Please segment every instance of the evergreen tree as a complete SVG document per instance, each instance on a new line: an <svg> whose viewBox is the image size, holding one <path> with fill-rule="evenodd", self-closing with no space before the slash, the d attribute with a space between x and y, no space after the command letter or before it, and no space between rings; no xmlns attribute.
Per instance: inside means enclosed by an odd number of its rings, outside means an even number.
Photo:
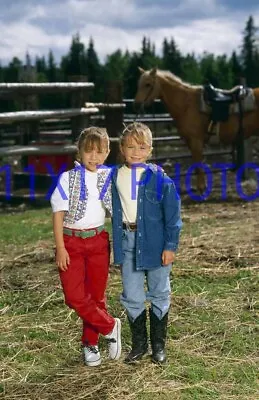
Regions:
<svg viewBox="0 0 259 400"><path fill-rule="evenodd" d="M140 62L139 66L143 68L144 69L150 69L155 66L159 67L161 64L159 57L156 56L155 51L155 45L150 43L150 39L144 36L142 40L142 47L140 55Z"/></svg>
<svg viewBox="0 0 259 400"><path fill-rule="evenodd" d="M83 73L87 76L87 80L94 83L94 92L92 93L92 97L93 101L99 101L103 100L104 96L104 90L105 80L104 76L103 71L104 68L100 65L99 59L94 47L94 42L92 38L90 38L87 50L85 56L85 73Z"/></svg>
<svg viewBox="0 0 259 400"><path fill-rule="evenodd" d="M234 51L231 56L230 62L230 66L232 73L232 85L230 86L235 86L240 84L243 76L243 71L239 58L236 53L235 51Z"/></svg>
<svg viewBox="0 0 259 400"><path fill-rule="evenodd" d="M18 82L19 80L20 74L23 66L22 62L19 58L15 57L14 57L7 67L5 69L4 74L4 78L5 82Z"/></svg>
<svg viewBox="0 0 259 400"><path fill-rule="evenodd" d="M85 49L84 44L80 41L80 37L78 33L72 38L72 42L68 53L66 56L62 57L61 64L61 68L65 78L69 79L70 76L74 76L83 75L87 72L85 70L86 60Z"/></svg>
<svg viewBox="0 0 259 400"><path fill-rule="evenodd" d="M122 54L121 50L118 50L113 53L107 56L106 61L104 68L104 72L106 80L113 80L117 79L121 80L123 79L128 66L129 60L130 57L128 51L124 54Z"/></svg>
<svg viewBox="0 0 259 400"><path fill-rule="evenodd" d="M257 75L258 73L258 68L256 64L257 58L258 49L256 45L256 32L258 28L254 26L254 20L252 16L250 16L246 24L245 29L243 33L243 40L241 52L241 58L244 72L244 76L246 80L247 85L252 87L256 85L259 79Z"/></svg>
<svg viewBox="0 0 259 400"><path fill-rule="evenodd" d="M4 69L0 63L0 82L3 82L4 80Z"/></svg>
<svg viewBox="0 0 259 400"><path fill-rule="evenodd" d="M215 62L215 58L213 54L205 52L204 52L202 57L200 61L200 68L201 74L203 81L202 83L211 83L214 87L219 87L220 85L218 77L217 63Z"/></svg>
<svg viewBox="0 0 259 400"><path fill-rule="evenodd" d="M217 65L218 81L219 87L225 89L230 89L233 85L232 86L233 80L233 76L232 71L231 64L229 60L225 54L217 57L215 61Z"/></svg>
<svg viewBox="0 0 259 400"><path fill-rule="evenodd" d="M135 96L137 88L137 83L140 75L139 72L138 68L139 66L143 67L142 62L141 56L138 52L133 52L130 57L126 71L124 77L124 97L127 98L132 98Z"/></svg>
<svg viewBox="0 0 259 400"><path fill-rule="evenodd" d="M183 64L182 56L173 38L172 37L169 43L166 38L165 38L163 42L162 59L162 65L163 69L168 70L172 72L176 75L180 77L184 76L183 75L183 67L182 62Z"/></svg>
<svg viewBox="0 0 259 400"><path fill-rule="evenodd" d="M141 52L134 52L129 55L127 62L127 67L125 71L124 80L124 98L134 98L137 88L137 83L139 79L140 74L139 73L138 67L142 67L144 69L150 69L155 66L160 67L161 64L160 59L155 53L155 46L151 44L150 40L143 36L142 43Z"/></svg>
<svg viewBox="0 0 259 400"><path fill-rule="evenodd" d="M98 79L100 75L100 63L96 52L94 48L94 43L92 38L90 38L88 48L86 52L86 63L85 61L86 70L85 72L88 78L88 81L95 83Z"/></svg>
<svg viewBox="0 0 259 400"><path fill-rule="evenodd" d="M35 62L35 67L37 72L38 80L41 82L47 81L47 75L46 77L47 71L46 61L44 56L40 57L36 57Z"/></svg>
<svg viewBox="0 0 259 400"><path fill-rule="evenodd" d="M56 82L57 80L57 70L54 58L53 52L50 50L48 55L48 59L47 72L46 70L47 77L49 82Z"/></svg>
<svg viewBox="0 0 259 400"><path fill-rule="evenodd" d="M194 53L190 54L187 54L187 56L182 58L182 68L183 72L182 73L182 77L184 80L193 84L200 84L202 83L202 79L199 64L195 57Z"/></svg>

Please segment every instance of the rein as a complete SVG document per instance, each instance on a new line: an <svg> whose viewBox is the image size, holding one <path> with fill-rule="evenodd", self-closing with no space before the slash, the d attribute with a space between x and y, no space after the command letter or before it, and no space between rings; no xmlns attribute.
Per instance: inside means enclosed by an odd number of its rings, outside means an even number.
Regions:
<svg viewBox="0 0 259 400"><path fill-rule="evenodd" d="M154 91L154 87L156 76L153 81L153 85L150 88L146 96L141 104L140 109L140 110L143 114L145 109L145 104L148 99L152 93L153 89ZM140 111L138 114L136 111L134 121L134 123L139 116L140 116Z"/></svg>

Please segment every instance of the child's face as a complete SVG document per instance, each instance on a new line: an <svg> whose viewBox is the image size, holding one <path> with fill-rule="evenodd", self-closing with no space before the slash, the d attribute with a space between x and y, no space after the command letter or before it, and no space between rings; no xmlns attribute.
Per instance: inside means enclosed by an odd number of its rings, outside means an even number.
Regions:
<svg viewBox="0 0 259 400"><path fill-rule="evenodd" d="M109 153L109 152L106 147L101 147L99 150L97 146L95 146L90 150L81 152L81 160L84 165L86 169L92 172L96 172L97 170L98 165L102 165L105 161Z"/></svg>
<svg viewBox="0 0 259 400"><path fill-rule="evenodd" d="M121 151L125 159L126 164L129 166L136 164L142 164L146 163L147 159L151 153L152 147L146 143L139 144L134 138L128 138L121 147Z"/></svg>

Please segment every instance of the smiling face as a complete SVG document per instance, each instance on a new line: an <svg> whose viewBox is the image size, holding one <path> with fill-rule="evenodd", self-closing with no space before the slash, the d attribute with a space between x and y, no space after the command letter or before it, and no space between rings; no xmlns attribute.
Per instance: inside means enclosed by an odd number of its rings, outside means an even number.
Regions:
<svg viewBox="0 0 259 400"><path fill-rule="evenodd" d="M152 149L151 146L146 143L142 143L142 144L138 143L135 139L131 138L132 139L129 138L124 144L121 148L121 151L125 159L126 164L130 167L131 166L135 164L145 164L150 154Z"/></svg>
<svg viewBox="0 0 259 400"><path fill-rule="evenodd" d="M145 124L139 123L133 123L126 127L120 139L120 149L121 153L124 158L125 162L129 167L135 164L145 164L151 153L152 149L152 134L149 128Z"/></svg>
<svg viewBox="0 0 259 400"><path fill-rule="evenodd" d="M106 147L106 146L101 147L97 146L93 146L92 149L89 149L80 153L81 157L81 161L82 163L86 168L88 170L92 172L96 172L98 168L98 166L104 164L105 161L109 153L109 152Z"/></svg>
<svg viewBox="0 0 259 400"><path fill-rule="evenodd" d="M90 127L82 131L78 141L78 159L88 170L93 172L97 171L99 165L103 165L109 153L109 138L107 132L104 128Z"/></svg>

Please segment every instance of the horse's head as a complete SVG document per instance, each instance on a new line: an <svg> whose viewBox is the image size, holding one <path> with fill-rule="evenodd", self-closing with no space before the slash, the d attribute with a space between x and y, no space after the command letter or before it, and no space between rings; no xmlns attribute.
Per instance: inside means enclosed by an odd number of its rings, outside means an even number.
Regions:
<svg viewBox="0 0 259 400"><path fill-rule="evenodd" d="M158 82L157 75L157 68L154 68L150 70L146 71L143 69L139 67L139 72L140 70L141 75L138 82L138 89L135 98L135 103L138 104L147 105L149 104L154 100L159 97L160 89L159 80Z"/></svg>

